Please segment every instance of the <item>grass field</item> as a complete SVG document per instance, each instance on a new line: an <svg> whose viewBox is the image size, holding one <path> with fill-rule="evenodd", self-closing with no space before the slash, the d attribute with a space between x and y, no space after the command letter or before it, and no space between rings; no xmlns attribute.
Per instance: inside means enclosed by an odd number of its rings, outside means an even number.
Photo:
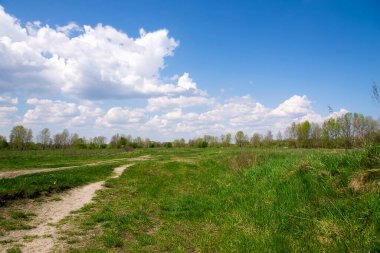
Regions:
<svg viewBox="0 0 380 253"><path fill-rule="evenodd" d="M129 153L119 149L99 149L89 150L67 149L59 149L55 150L30 150L26 151L8 150L0 150L0 171L6 171L26 169L37 168L52 168L77 165L85 165L90 163L108 160L126 158L141 155L139 154L143 151L139 150Z"/></svg>
<svg viewBox="0 0 380 253"><path fill-rule="evenodd" d="M107 189L100 191L95 201L64 222L70 229L63 232L62 237L68 251L77 252L286 252L378 252L380 248L380 202L378 153L369 154L361 150L320 150L211 148L203 149L143 149L138 155L151 155L152 160L138 162L123 173L120 178L107 180ZM103 179L111 173L112 165L89 167L33 175L0 181L0 191L3 195L13 190L12 185L21 185L27 190L32 184L37 192L54 184L49 179L64 182L71 181L69 188ZM20 161L33 167L32 162ZM58 158L55 162L60 163L65 159ZM25 198L34 194L24 194ZM88 158L77 159L81 162ZM72 165L76 162L66 161Z"/></svg>

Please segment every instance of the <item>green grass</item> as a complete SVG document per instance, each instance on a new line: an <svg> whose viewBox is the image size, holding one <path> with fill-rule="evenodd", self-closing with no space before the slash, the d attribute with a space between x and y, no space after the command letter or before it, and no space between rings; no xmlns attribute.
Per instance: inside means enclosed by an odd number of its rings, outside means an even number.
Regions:
<svg viewBox="0 0 380 253"><path fill-rule="evenodd" d="M174 148L141 150L131 153L119 153L111 150L101 151L93 151L43 151L0 153L7 165L0 165L4 168L14 168L46 166L50 167L66 165L83 164L94 161L151 154L154 160L137 162L118 178L106 180L107 189L100 191L94 203L85 206L76 218L66 220L74 224L75 230L66 233L76 235L67 239L67 247L74 252L284 252L380 252L380 187L379 152L356 150L267 149L235 148ZM34 197L106 179L116 166L125 162L82 167L52 172L34 174L0 180L0 200ZM30 214L15 211L6 215L0 215L0 232L16 229L28 229ZM18 159L11 160L15 153ZM94 233L93 237L83 236Z"/></svg>
<svg viewBox="0 0 380 253"><path fill-rule="evenodd" d="M67 149L60 149L56 150L28 150L24 151L6 150L0 150L0 171L7 171L24 169L35 168L52 168L77 165L84 165L95 162L114 159L126 158L138 156L142 153L142 150L138 150L128 153L119 149L89 150Z"/></svg>
<svg viewBox="0 0 380 253"><path fill-rule="evenodd" d="M95 166L81 167L70 169L25 175L7 179L0 179L0 201L22 198L31 198L46 194L53 192L59 192L71 188L102 180L110 176L113 170L118 164L106 164Z"/></svg>
<svg viewBox="0 0 380 253"><path fill-rule="evenodd" d="M7 213L3 212L1 213L0 218L0 236L1 236L6 232L4 231L17 230L25 230L33 228L33 227L28 224L30 220L34 215L35 214L29 212L15 211L8 211ZM0 240L1 244L2 240Z"/></svg>
<svg viewBox="0 0 380 253"><path fill-rule="evenodd" d="M379 234L380 230L380 217L379 186L375 185L363 191L353 191L348 185L355 175L368 169L363 165L363 151L294 150L206 149L201 151L189 149L173 149L162 152L159 160L142 162L130 168L118 179L113 179L108 182L109 189L101 192L95 204L82 210L83 216L79 224L83 230L87 231L101 225L103 232L90 239L86 248L80 248L80 252L126 251L132 252L376 252L380 250ZM255 162L239 161L251 156L257 156ZM243 166L237 171L233 166ZM76 252L75 243L71 249Z"/></svg>

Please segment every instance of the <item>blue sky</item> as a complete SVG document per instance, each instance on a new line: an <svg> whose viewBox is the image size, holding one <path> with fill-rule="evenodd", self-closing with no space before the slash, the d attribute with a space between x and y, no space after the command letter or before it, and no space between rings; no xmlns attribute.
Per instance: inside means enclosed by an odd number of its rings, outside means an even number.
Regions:
<svg viewBox="0 0 380 253"><path fill-rule="evenodd" d="M77 94L65 79L53 85L53 89L48 88L50 79L41 81L48 83L38 93L41 78L46 78L45 74L26 88L28 80L32 80L36 76L21 78L17 74L23 71L24 65L14 66L12 78L0 80L0 95L4 98L18 98L18 104L7 105L3 103L3 107L16 107L17 111L9 109L3 109L3 135L13 125L20 122L38 131L44 125L48 125L55 131L67 127L85 135L109 135L116 131L160 139L168 139L179 136L191 137L206 133L215 134L242 129L250 133L254 131L264 132L268 129L283 130L282 124L305 119L323 121L329 114L327 107L331 106L336 112L353 111L379 117L378 108L370 98L370 88L373 81L380 83L380 4L377 0L359 1L324 1L314 0L292 1L90 1L36 1L2 1L0 4L4 9L4 13L18 20L20 26L24 28L27 22L41 21L39 29L47 25L57 33L57 26L62 27L73 21L80 29L85 25L95 28L98 23L109 26L133 39L141 37L139 29L143 28L147 34L167 29L168 33L163 40L173 39L176 43L171 45L169 51L151 60L149 55L143 57L147 64L158 61L147 77L155 76L153 83L170 83L176 87L178 78L189 72L187 82L197 86L188 89L162 90L158 92L142 92L138 89L131 93L117 90L121 81L115 77L115 73L104 71L99 64L96 71L112 77L110 82L99 81L99 89L89 85ZM57 105L57 101L74 104L77 110L45 123L40 117L57 116L54 111L41 111L40 107ZM171 103L171 110L163 109L148 110L149 100L168 104L170 99L178 103ZM115 120L112 108L121 108L117 113L133 120ZM71 117L87 118L79 124L67 124ZM177 105L183 102L180 98L192 97L191 106ZM92 116L84 115L78 108L85 105ZM132 83L131 78L122 85L141 87L141 83ZM59 57L69 59L73 54L56 52ZM37 51L51 46L30 44ZM71 30L70 38L86 33L78 29L77 34ZM92 73L91 83L97 82L100 75ZM0 72L9 70L10 66L0 66ZM71 110L61 103L58 110ZM18 116L9 120L9 112ZM89 73L80 68L74 71L83 71L82 75ZM157 47L152 41L148 48ZM238 116L233 110L242 110ZM112 62L117 66L124 67L118 62ZM140 77L147 78L145 71ZM163 97L170 98L165 100L156 100ZM133 68L128 74L137 72ZM1 36L7 36L8 29ZM103 112L94 112L97 108ZM27 99L38 99L32 102Z"/></svg>

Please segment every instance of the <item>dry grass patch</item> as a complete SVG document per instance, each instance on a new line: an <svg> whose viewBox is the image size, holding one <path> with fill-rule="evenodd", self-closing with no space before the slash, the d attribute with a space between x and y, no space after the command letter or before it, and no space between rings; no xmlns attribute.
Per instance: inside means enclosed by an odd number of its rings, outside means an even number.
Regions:
<svg viewBox="0 0 380 253"><path fill-rule="evenodd" d="M349 188L354 191L356 192L367 191L371 191L376 189L380 184L380 169L370 169L368 170L362 171L355 174L351 179L349 184Z"/></svg>
<svg viewBox="0 0 380 253"><path fill-rule="evenodd" d="M240 173L246 169L252 168L258 165L260 158L258 154L255 154L247 152L243 152L228 158L228 165L230 169L237 173Z"/></svg>
<svg viewBox="0 0 380 253"><path fill-rule="evenodd" d="M337 239L339 240L342 236L342 232L338 225L333 222L330 220L322 220L317 223L317 230L318 228L317 238L318 242L326 246L330 245Z"/></svg>

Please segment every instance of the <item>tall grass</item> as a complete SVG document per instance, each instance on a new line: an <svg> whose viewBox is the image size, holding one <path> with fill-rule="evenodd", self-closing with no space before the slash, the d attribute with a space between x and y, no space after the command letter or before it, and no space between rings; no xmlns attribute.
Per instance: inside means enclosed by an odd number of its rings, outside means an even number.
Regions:
<svg viewBox="0 0 380 253"><path fill-rule="evenodd" d="M192 163L179 161L173 162L163 156L160 161L149 161L133 167L112 183L107 191L102 192L90 212L84 209L84 217L80 224L84 230L91 230L101 225L103 232L89 241L87 250L95 249L109 251L148 252L340 252L377 252L380 248L378 238L380 215L379 190L356 192L349 187L350 182L357 172L367 170L366 166L363 162L364 153L360 151L343 152L345 151L328 152L315 150L263 150L219 149L210 157L206 154L198 156L198 160ZM175 156L176 150L167 151L166 155Z"/></svg>

